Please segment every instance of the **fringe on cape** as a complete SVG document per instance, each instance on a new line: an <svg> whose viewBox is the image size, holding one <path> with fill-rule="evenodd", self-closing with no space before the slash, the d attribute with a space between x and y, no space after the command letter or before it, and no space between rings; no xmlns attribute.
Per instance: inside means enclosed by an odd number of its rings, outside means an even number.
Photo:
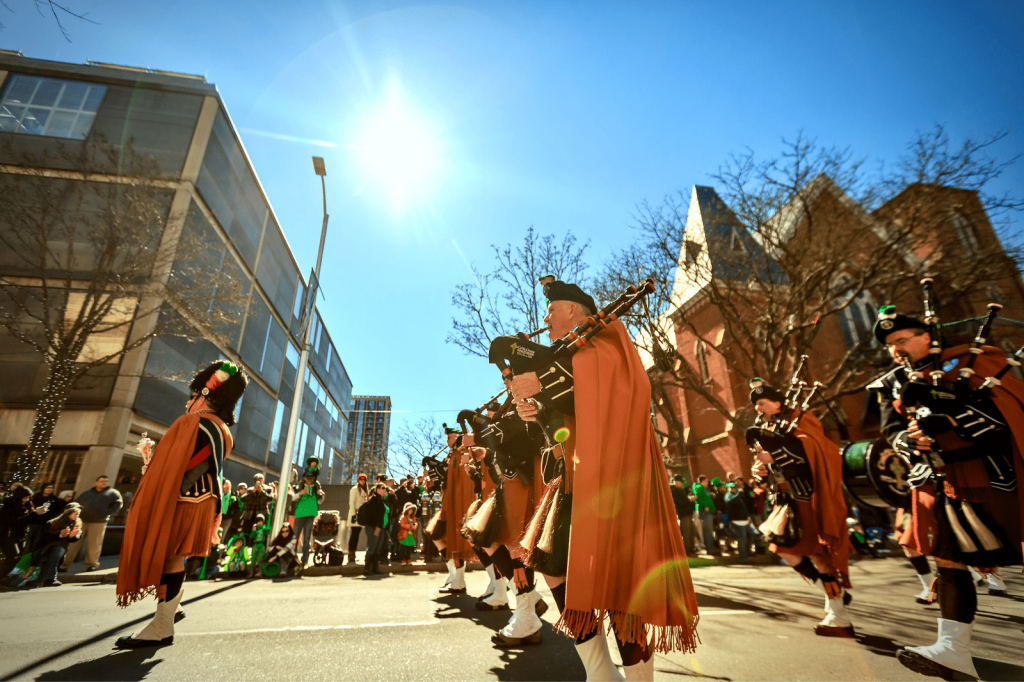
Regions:
<svg viewBox="0 0 1024 682"><path fill-rule="evenodd" d="M680 625L658 626L643 623L638 615L614 610L601 610L581 611L573 609L567 609L553 626L553 630L565 636L575 639L592 632L607 618L618 639L624 643L649 644L655 653L669 653L675 651L686 653L693 653L700 640L697 631L699 616L694 614L689 623Z"/></svg>
<svg viewBox="0 0 1024 682"><path fill-rule="evenodd" d="M157 595L157 586L149 586L142 589L123 594L117 595L116 603L119 608L126 608L132 604L141 601L147 597Z"/></svg>

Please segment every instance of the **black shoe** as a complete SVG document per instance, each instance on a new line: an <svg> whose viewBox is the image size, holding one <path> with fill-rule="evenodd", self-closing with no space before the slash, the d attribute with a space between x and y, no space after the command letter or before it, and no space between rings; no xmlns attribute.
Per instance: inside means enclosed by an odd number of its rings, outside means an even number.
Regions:
<svg viewBox="0 0 1024 682"><path fill-rule="evenodd" d="M177 610L174 616L174 623L177 623L184 619L186 616L185 612L181 610Z"/></svg>
<svg viewBox="0 0 1024 682"><path fill-rule="evenodd" d="M843 602L844 606L848 606L852 600L852 596L849 591L844 591L843 598Z"/></svg>
<svg viewBox="0 0 1024 682"><path fill-rule="evenodd" d="M540 629L531 635L521 638L508 638L504 636L499 632L492 636L492 643L501 648L521 647L522 646L539 644L542 642Z"/></svg>
<svg viewBox="0 0 1024 682"><path fill-rule="evenodd" d="M439 589L439 592L443 594L465 594L467 590L464 588L459 589L453 588L449 585L446 585Z"/></svg>
<svg viewBox="0 0 1024 682"><path fill-rule="evenodd" d="M485 611L491 611L510 610L510 607L508 603L497 605L493 605L486 602L486 601L481 600L476 602L475 606L476 610Z"/></svg>
<svg viewBox="0 0 1024 682"><path fill-rule="evenodd" d="M122 637L117 639L114 646L117 649L138 649L142 648L167 646L173 644L173 635L160 640L149 640L137 639L130 637Z"/></svg>
<svg viewBox="0 0 1024 682"><path fill-rule="evenodd" d="M843 638L855 638L855 633L854 628L851 626L845 627L819 625L814 626L814 634L819 636Z"/></svg>
<svg viewBox="0 0 1024 682"><path fill-rule="evenodd" d="M87 572L91 572L97 570L98 567L94 566L89 566L91 567L86 567L85 570Z"/></svg>
<svg viewBox="0 0 1024 682"><path fill-rule="evenodd" d="M55 579L51 580L47 580L43 581L42 586L45 587L57 587L63 584L59 581Z"/></svg>
<svg viewBox="0 0 1024 682"><path fill-rule="evenodd" d="M972 676L952 669L907 649L902 649L896 652L896 657L899 662L909 669L920 674L932 677L938 677L944 680L959 682L969 682L978 679Z"/></svg>

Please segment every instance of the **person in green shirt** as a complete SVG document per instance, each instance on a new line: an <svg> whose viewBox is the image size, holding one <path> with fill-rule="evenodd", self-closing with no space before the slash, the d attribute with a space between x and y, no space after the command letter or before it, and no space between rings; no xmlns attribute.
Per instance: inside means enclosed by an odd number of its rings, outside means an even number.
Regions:
<svg viewBox="0 0 1024 682"><path fill-rule="evenodd" d="M302 548L301 565L305 566L307 562L314 526L319 513L319 504L323 501L324 493L313 472L307 469L298 485L294 488L292 497L296 502L294 518L294 530L296 539L301 540Z"/></svg>
<svg viewBox="0 0 1024 682"><path fill-rule="evenodd" d="M717 510L713 499L706 489L707 481L707 476L701 475L692 487L692 491L696 498L696 508L702 525L705 548L708 554L718 555L718 547L714 532L714 516Z"/></svg>

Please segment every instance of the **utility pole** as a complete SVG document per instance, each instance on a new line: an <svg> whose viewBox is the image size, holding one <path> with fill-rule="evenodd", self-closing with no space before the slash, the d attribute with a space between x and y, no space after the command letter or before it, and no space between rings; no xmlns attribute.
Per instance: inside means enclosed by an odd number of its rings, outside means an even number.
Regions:
<svg viewBox="0 0 1024 682"><path fill-rule="evenodd" d="M282 462L272 523L272 537L276 537L284 521L290 495L290 477L301 408L307 368L312 327L311 323L316 297L329 217L327 213L325 181L326 172L323 157L313 157L314 172L321 177L323 197L323 220L316 265L311 279L302 311L303 323L300 331L301 349L285 444L282 456Z"/></svg>

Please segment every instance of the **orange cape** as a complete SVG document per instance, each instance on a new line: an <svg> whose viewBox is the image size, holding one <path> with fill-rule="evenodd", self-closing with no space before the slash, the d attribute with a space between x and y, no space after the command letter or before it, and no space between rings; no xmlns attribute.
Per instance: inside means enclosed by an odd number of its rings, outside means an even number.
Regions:
<svg viewBox="0 0 1024 682"><path fill-rule="evenodd" d="M126 523L118 567L116 592L118 606L125 607L151 594L155 594L163 571L175 508L180 492L181 483L194 450L198 432L200 417L194 414L186 414L177 419L159 442L131 503Z"/></svg>
<svg viewBox="0 0 1024 682"><path fill-rule="evenodd" d="M848 511L842 487L842 458L838 446L826 436L820 420L812 413L806 412L801 415L794 433L800 441L807 455L814 479L814 492L810 503L817 528L817 537L810 539L818 544L818 551L811 554L823 557L828 573L838 579L844 587L849 587L849 554L852 550L846 522ZM782 549L783 552L797 553L799 546L792 550Z"/></svg>
<svg viewBox="0 0 1024 682"><path fill-rule="evenodd" d="M448 558L467 561L475 557L471 543L460 533L467 511L477 498L474 492L473 480L459 463L461 457L462 449L453 450L448 468L446 486L442 500L442 509L445 522L445 539ZM485 500L493 485L490 481L487 464L481 462L483 478L482 497Z"/></svg>
<svg viewBox="0 0 1024 682"><path fill-rule="evenodd" d="M575 387L575 451L565 469L572 480L572 514L566 587L566 608L556 627L569 636L580 636L595 629L606 616L624 642L646 643L653 632L654 651L695 650L698 615L696 598L668 484L668 477L650 418L651 385L638 354L622 323L617 321L596 336L572 358Z"/></svg>

